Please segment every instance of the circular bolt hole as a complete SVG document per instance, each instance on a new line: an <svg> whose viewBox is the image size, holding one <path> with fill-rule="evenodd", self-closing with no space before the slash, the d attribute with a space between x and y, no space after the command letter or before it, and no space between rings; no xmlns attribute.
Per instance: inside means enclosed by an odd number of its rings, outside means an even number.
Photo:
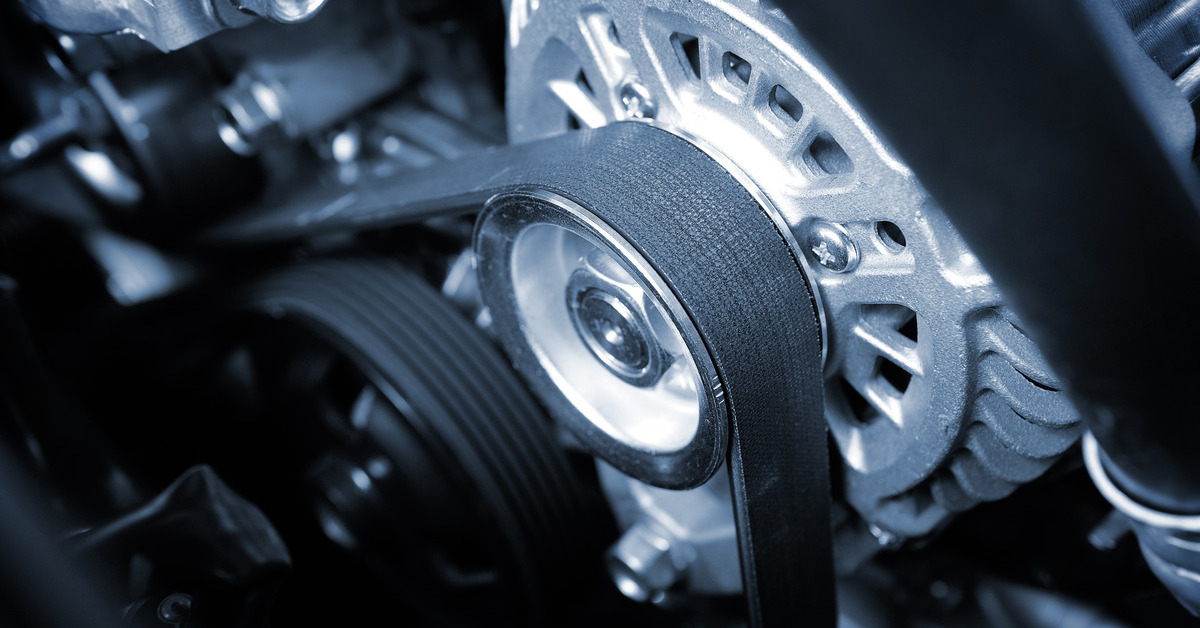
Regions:
<svg viewBox="0 0 1200 628"><path fill-rule="evenodd" d="M903 232L896 224L889 221L879 221L876 226L876 232L878 237L882 243L894 252L901 252L906 246L906 239Z"/></svg>

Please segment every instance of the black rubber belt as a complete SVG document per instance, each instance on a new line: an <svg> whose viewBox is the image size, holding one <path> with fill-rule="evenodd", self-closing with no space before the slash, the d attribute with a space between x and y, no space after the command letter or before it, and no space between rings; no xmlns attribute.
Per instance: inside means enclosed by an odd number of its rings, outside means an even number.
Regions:
<svg viewBox="0 0 1200 628"><path fill-rule="evenodd" d="M638 248L674 291L707 344L723 386L731 422L730 476L734 488L743 577L752 626L793 625L800 621L832 625L835 618L830 542L829 491L826 430L823 412L819 324L805 276L782 234L749 193L713 160L692 145L660 131L658 141L646 142L639 135L621 134L597 147L586 164L566 162L540 174L538 183L591 209Z"/></svg>
<svg viewBox="0 0 1200 628"><path fill-rule="evenodd" d="M494 194L531 187L551 190L594 211L640 250L679 298L708 347L721 380L731 421L732 444L728 459L734 493L743 578L752 626L792 625L801 621L816 625L833 625L836 619L829 510L829 472L820 355L820 329L812 296L801 267L776 225L752 197L726 170L688 142L647 124L619 124L528 144L487 151L424 171L384 180L368 180L353 188L314 191L230 223L209 234L209 242L246 243L288 239L337 230L376 228L415 221L461 209L475 211Z"/></svg>

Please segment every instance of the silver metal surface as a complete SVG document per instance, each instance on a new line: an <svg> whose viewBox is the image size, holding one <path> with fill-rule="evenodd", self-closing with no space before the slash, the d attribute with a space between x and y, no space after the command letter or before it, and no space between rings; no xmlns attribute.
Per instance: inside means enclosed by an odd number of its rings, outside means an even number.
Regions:
<svg viewBox="0 0 1200 628"><path fill-rule="evenodd" d="M156 609L156 615L160 622L177 626L181 625L186 622L190 614L192 606L192 596L182 593L172 593L161 600Z"/></svg>
<svg viewBox="0 0 1200 628"><path fill-rule="evenodd" d="M77 145L68 145L63 152L69 166L81 180L90 189L106 201L118 207L131 207L140 202L144 195L144 189L132 176L122 170L106 152L88 150Z"/></svg>
<svg viewBox="0 0 1200 628"><path fill-rule="evenodd" d="M629 558L635 548L644 547L646 537L653 539L652 545L661 549L653 554L657 562L653 579L640 577L622 587L622 578L630 575L618 565L610 562L610 570L621 591L630 598L640 600L661 598L667 589L683 582L689 591L702 594L725 594L740 590L741 574L737 548L728 541L736 535L727 472L719 471L712 481L698 488L686 491L674 491L652 487L628 477L603 462L598 467L601 484L610 501L618 523L626 532L610 552L613 561L638 562ZM651 554L640 549L636 555Z"/></svg>
<svg viewBox="0 0 1200 628"><path fill-rule="evenodd" d="M658 602L665 598L665 593L678 579L680 570L672 555L672 542L669 535L645 523L637 523L628 529L610 551L607 560L609 572L618 589L629 598L643 602Z"/></svg>
<svg viewBox="0 0 1200 628"><path fill-rule="evenodd" d="M757 1L583 0L548 2L514 0L510 9L507 105L511 141L522 142L628 119L647 119L692 141L722 163L732 163L790 233L798 259L807 260L826 328L826 415L846 465L846 499L883 533L903 537L925 534L950 515L984 500L998 499L1037 475L1078 438L1078 419L1034 345L1021 332L992 281L912 173L887 146L779 10ZM831 237L824 249L807 246L814 232ZM630 98L630 84L639 86L636 98Z"/></svg>
<svg viewBox="0 0 1200 628"><path fill-rule="evenodd" d="M254 21L253 16L240 10L227 0L158 0L151 2L144 0L26 0L25 4L36 15L57 29L70 33L87 34L133 33L164 51L176 50L224 29L244 26Z"/></svg>
<svg viewBox="0 0 1200 628"><path fill-rule="evenodd" d="M594 357L619 379L639 388L651 387L658 383L675 361L658 340L651 319L661 317L649 304L648 297L638 284L625 281L627 274L614 264L611 257L597 250L581 260L582 266L573 272L568 281L566 292L567 307L575 330Z"/></svg>
<svg viewBox="0 0 1200 628"><path fill-rule="evenodd" d="M279 23L294 23L304 21L313 17L321 8L327 0L233 0L236 7Z"/></svg>
<svg viewBox="0 0 1200 628"><path fill-rule="evenodd" d="M217 123L219 136L226 145L237 154L247 156L257 152L260 136L283 119L280 95L276 87L246 74L238 75L234 83L216 96L219 106Z"/></svg>
<svg viewBox="0 0 1200 628"><path fill-rule="evenodd" d="M532 207L520 217L506 211L488 211L478 224L477 241L503 243L503 249L480 249L482 276L502 293L511 294L516 316L498 317L492 304L497 335L520 338L533 351L528 364L518 362L518 368L543 385L542 397L556 417L581 417L622 445L638 451L667 453L681 450L694 441L700 425L723 420L724 409L707 382L714 380L715 368L681 304L645 259L608 225L574 202L545 191L536 190L522 193L546 204ZM604 320L577 309L580 298L590 293L604 298L615 317ZM506 328L501 321L513 321L517 328ZM605 323L594 329L579 330L595 323ZM639 352L644 351L644 364L639 363ZM639 341L643 349L630 349ZM611 306L619 302L622 312Z"/></svg>
<svg viewBox="0 0 1200 628"><path fill-rule="evenodd" d="M825 269L836 273L851 272L857 266L859 259L858 249L854 241L842 226L822 221L815 221L810 225L806 246L806 251L815 262Z"/></svg>
<svg viewBox="0 0 1200 628"><path fill-rule="evenodd" d="M122 306L131 306L163 297L181 288L197 278L198 273L195 267L144 242L105 229L95 228L82 235L83 243L106 277L105 284L110 296Z"/></svg>
<svg viewBox="0 0 1200 628"><path fill-rule="evenodd" d="M363 13L362 7L347 3L337 3L323 11L320 17L307 23L283 28L266 26L253 32L272 54L254 56L240 67L234 81L216 94L218 131L223 142L238 154L253 154L272 134L294 141L324 131L393 90L408 76L413 55L411 41L404 35L402 22L392 17Z"/></svg>

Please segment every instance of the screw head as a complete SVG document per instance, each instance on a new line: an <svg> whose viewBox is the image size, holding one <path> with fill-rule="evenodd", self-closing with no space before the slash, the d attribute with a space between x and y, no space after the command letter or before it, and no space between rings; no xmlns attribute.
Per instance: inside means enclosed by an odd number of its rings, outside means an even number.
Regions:
<svg viewBox="0 0 1200 628"><path fill-rule="evenodd" d="M653 119L656 113L656 107L650 94L646 87L635 80L627 82L620 88L619 97L624 107L627 117L635 119Z"/></svg>
<svg viewBox="0 0 1200 628"><path fill-rule="evenodd" d="M825 269L837 273L843 273L853 270L857 265L859 258L857 247L843 226L833 223L821 221L815 223L810 227L807 240L806 251L811 259Z"/></svg>
<svg viewBox="0 0 1200 628"><path fill-rule="evenodd" d="M615 260L603 254L590 254L583 266L570 276L565 295L569 319L587 351L611 373L626 383L641 388L653 387L676 360L661 345L650 318L657 312L647 303L648 297L639 285L618 278L622 272Z"/></svg>

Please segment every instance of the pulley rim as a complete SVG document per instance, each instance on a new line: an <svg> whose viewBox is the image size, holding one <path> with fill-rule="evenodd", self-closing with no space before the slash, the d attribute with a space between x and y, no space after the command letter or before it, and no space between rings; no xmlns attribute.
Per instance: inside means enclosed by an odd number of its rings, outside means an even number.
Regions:
<svg viewBox="0 0 1200 628"><path fill-rule="evenodd" d="M599 456L655 485L674 487L693 486L708 478L720 463L727 448L726 411L715 366L700 335L684 307L652 265L624 237L588 209L566 197L544 189L528 188L494 196L478 219L474 247L480 258L481 285L494 327L517 367L557 419ZM596 293L619 304L613 311L626 311L630 328L641 328L637 335L646 345L645 365L634 373L622 372L615 354L606 356L573 303Z"/></svg>
<svg viewBox="0 0 1200 628"><path fill-rule="evenodd" d="M739 179L694 145L647 124L630 123L613 128L613 141L592 145L588 159L554 161L538 171L530 185L554 192L591 211L636 249L679 300L711 357L717 377L710 382L712 395L724 403L725 421L702 425L698 436L728 431L729 448L696 449L692 459L678 453L654 455L628 447L609 449L611 437L577 439L584 448L630 476L662 488L685 489L702 485L726 461L733 489L743 582L752 626L793 621L795 616L834 617L830 551L828 441L822 410L821 336L810 281L777 224ZM483 299L499 329L517 329L518 333L497 333L515 365L543 401L566 397L539 368L539 363L516 323L516 298L492 276L505 266L512 249L479 238L494 217L522 210L491 205L477 222L475 247ZM632 452L642 457L620 458Z"/></svg>

